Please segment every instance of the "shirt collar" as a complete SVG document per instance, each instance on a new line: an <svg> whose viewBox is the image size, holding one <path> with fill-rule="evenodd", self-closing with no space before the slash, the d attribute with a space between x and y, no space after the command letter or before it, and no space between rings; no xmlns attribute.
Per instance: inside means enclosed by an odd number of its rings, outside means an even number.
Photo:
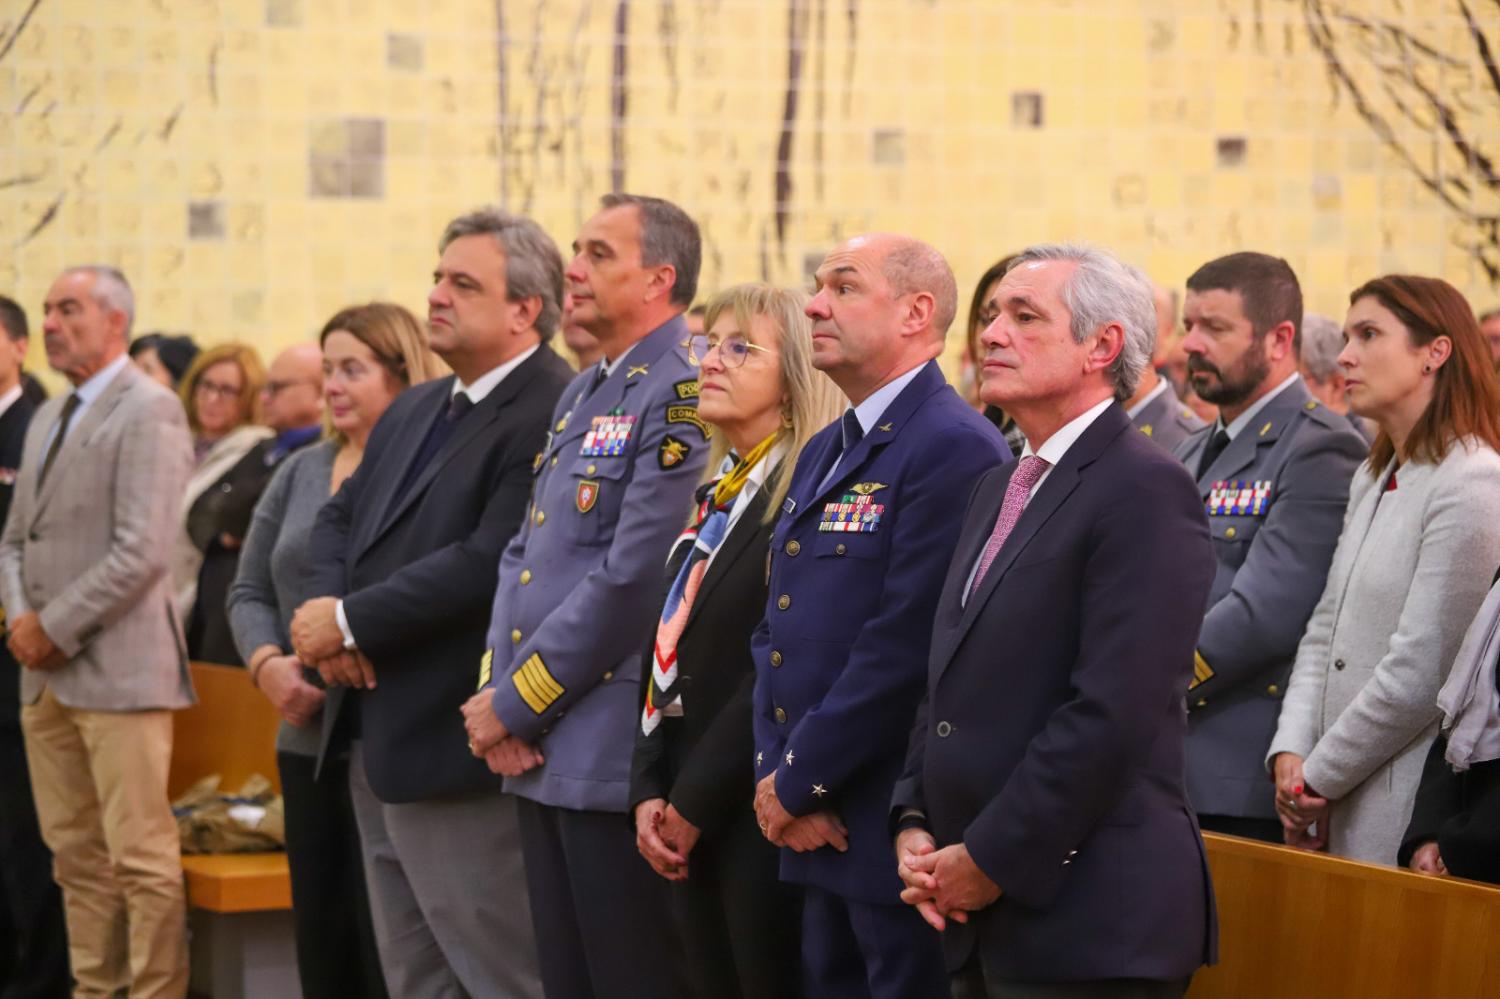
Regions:
<svg viewBox="0 0 1500 999"><path fill-rule="evenodd" d="M130 362L129 356L124 353L102 368L84 382L72 390L77 395L81 404L90 404L100 396L108 385Z"/></svg>
<svg viewBox="0 0 1500 999"><path fill-rule="evenodd" d="M10 390L0 396L0 416L3 416L23 393L22 385L19 382Z"/></svg>
<svg viewBox="0 0 1500 999"><path fill-rule="evenodd" d="M868 434L877 424L888 407L900 394L903 389L912 382L929 362L924 361L908 371L894 378L877 389L861 403L853 407L854 412L864 434Z"/></svg>
<svg viewBox="0 0 1500 999"><path fill-rule="evenodd" d="M1159 378L1157 385L1145 398L1127 409L1127 416L1133 420L1141 412L1170 388L1170 382L1165 378Z"/></svg>
<svg viewBox="0 0 1500 999"><path fill-rule="evenodd" d="M1301 373L1294 372L1285 380L1253 404L1225 428L1221 413L1214 425L1216 433L1219 429L1225 429L1231 440L1237 437L1271 401L1294 383L1301 380Z"/></svg>
<svg viewBox="0 0 1500 999"><path fill-rule="evenodd" d="M612 361L606 358L601 358L600 365L605 378L612 374L622 363L641 341L637 340L629 346Z"/></svg>
<svg viewBox="0 0 1500 999"><path fill-rule="evenodd" d="M1062 459L1070 448L1089 427L1115 400L1111 397L1098 403L1072 420L1050 436L1037 451L1033 449L1029 439L1023 449L1021 457L1033 455L1046 461L1049 467L1055 467Z"/></svg>
<svg viewBox="0 0 1500 999"><path fill-rule="evenodd" d="M476 405L483 401L503 380L510 373L534 353L540 345L534 345L510 360L490 370L476 379L472 385L466 385L456 377L452 389L452 396L456 396L461 392L467 395L471 402Z"/></svg>

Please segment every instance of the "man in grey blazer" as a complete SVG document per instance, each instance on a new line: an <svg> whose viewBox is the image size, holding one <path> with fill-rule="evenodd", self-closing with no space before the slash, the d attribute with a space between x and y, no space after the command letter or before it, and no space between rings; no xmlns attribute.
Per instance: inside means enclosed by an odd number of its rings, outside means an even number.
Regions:
<svg viewBox="0 0 1500 999"><path fill-rule="evenodd" d="M706 428L697 414L698 378L686 351L687 328L681 316L694 296L701 252L698 226L677 206L657 198L610 194L577 237L566 278L574 303L572 319L596 335L605 357L578 375L558 402L548 440L537 456L530 514L503 554L477 693L463 709L471 749L506 777L505 789L518 797L521 837L544 989L553 998L667 999L676 989L676 961L662 968L650 956L672 953L665 885L636 850L633 828L627 817L642 649L654 631L661 573L672 541L684 527L707 455Z"/></svg>
<svg viewBox="0 0 1500 999"><path fill-rule="evenodd" d="M72 391L46 402L31 423L0 548L0 592L9 620L8 646L22 666L22 723L40 824L63 892L76 995L183 996L188 982L184 897L178 838L166 791L172 741L171 711L194 703L180 624L175 617L166 570L192 457L183 408L172 394L131 366L126 351L133 314L133 295L123 275L110 267L69 268L54 282L45 300L43 329L48 360L72 384Z"/></svg>
<svg viewBox="0 0 1500 999"><path fill-rule="evenodd" d="M1169 452L1174 451L1184 440L1204 427L1203 421L1178 399L1169 381L1148 365L1142 372L1140 383L1131 399L1125 403L1126 413L1135 427Z"/></svg>
<svg viewBox="0 0 1500 999"><path fill-rule="evenodd" d="M1296 649L1324 585L1341 526L1352 474L1366 453L1366 445L1347 420L1312 398L1298 371L1302 298L1297 278L1284 260L1246 251L1210 261L1188 278L1184 316L1190 385L1201 397L1220 406L1218 420L1181 442L1175 452L1196 478L1209 517L1217 563L1188 693L1189 731L1186 764L1189 796L1204 829L1281 843L1282 834L1264 761Z"/></svg>

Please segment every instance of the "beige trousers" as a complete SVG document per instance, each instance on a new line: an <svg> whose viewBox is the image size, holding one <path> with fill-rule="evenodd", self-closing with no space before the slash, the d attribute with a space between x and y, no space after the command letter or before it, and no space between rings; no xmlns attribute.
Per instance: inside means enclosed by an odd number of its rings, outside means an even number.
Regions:
<svg viewBox="0 0 1500 999"><path fill-rule="evenodd" d="M76 997L108 997L125 988L132 999L186 996L188 981L185 898L178 833L166 792L173 730L170 711L116 712L78 710L59 703L48 687L35 705L23 706L21 715L31 778L43 838L54 854L54 875L63 892Z"/></svg>

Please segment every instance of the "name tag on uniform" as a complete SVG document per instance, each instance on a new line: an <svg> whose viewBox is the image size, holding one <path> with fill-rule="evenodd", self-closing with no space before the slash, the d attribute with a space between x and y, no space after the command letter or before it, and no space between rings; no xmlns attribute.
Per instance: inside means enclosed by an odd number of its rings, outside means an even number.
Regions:
<svg viewBox="0 0 1500 999"><path fill-rule="evenodd" d="M623 454L632 434L636 416L610 414L593 417L590 430L586 432L579 452L580 456L619 456Z"/></svg>
<svg viewBox="0 0 1500 999"><path fill-rule="evenodd" d="M1272 498L1273 484L1270 480L1257 480L1251 481L1233 480L1215 482L1205 506L1207 514L1211 516L1263 516Z"/></svg>
<svg viewBox="0 0 1500 999"><path fill-rule="evenodd" d="M885 508L885 504L875 502L872 496L849 492L838 501L825 504L818 528L820 532L836 532L869 533L877 530Z"/></svg>

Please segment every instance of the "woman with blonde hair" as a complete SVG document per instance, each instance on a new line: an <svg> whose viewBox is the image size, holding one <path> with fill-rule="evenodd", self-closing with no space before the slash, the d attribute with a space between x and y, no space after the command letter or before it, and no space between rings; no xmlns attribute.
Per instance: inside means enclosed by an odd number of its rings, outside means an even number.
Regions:
<svg viewBox="0 0 1500 999"><path fill-rule="evenodd" d="M1345 373L1350 410L1380 427L1367 463L1353 479L1343 528L1323 593L1301 642L1266 762L1275 775L1275 803L1288 843L1372 862L1395 864L1428 752L1439 724L1438 694L1500 561L1500 390L1473 312L1459 291L1440 279L1392 274L1368 282L1353 292L1344 330L1346 345L1338 360Z"/></svg>
<svg viewBox="0 0 1500 999"><path fill-rule="evenodd" d="M195 504L257 444L273 434L269 428L259 425L259 398L268 373L256 349L241 343L225 343L199 352L179 383L178 392L184 406L193 443L195 463L183 501L180 530L171 565L177 615L185 629L196 599L198 577L205 550L189 535L188 518Z"/></svg>
<svg viewBox="0 0 1500 999"><path fill-rule="evenodd" d="M445 365L429 350L421 323L403 307L385 302L343 309L327 322L318 337L323 350L326 440L295 453L277 471L258 504L241 553L238 574L229 591L228 612L236 643L254 682L284 718L277 739L277 756L285 802L285 825L300 979L305 997L383 996L385 991L369 917L358 836L348 789L348 757L325 759L321 779L314 781L323 693L316 671L305 669L292 652L287 630L296 607L317 594L310 590L309 539L318 511L358 466L371 430L394 398L407 387L447 373Z"/></svg>
<svg viewBox="0 0 1500 999"><path fill-rule="evenodd" d="M779 851L761 836L753 815L751 697L754 675L749 638L765 607L767 548L797 461L809 439L837 417L844 400L831 381L812 366L811 326L802 293L750 283L721 292L707 304L704 335L690 339L690 355L701 368L698 414L713 430L707 479L699 490L689 524L668 558L659 624L642 664L642 712L633 763L631 795L639 850L657 873L673 883L670 895L684 972L696 995L763 997L793 996L800 993L799 918L794 890L778 880Z"/></svg>

